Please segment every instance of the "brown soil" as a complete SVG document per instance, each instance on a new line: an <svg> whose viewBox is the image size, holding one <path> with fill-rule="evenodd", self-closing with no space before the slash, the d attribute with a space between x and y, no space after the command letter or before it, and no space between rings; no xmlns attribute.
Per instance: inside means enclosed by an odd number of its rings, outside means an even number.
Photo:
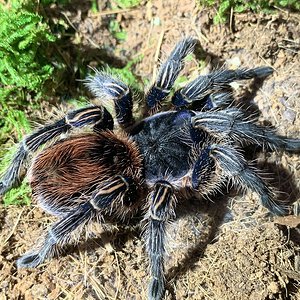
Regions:
<svg viewBox="0 0 300 300"><path fill-rule="evenodd" d="M192 78L198 72L205 72L224 63L234 68L270 65L275 69L274 74L262 82L240 84L237 91L239 102L260 113L259 121L275 126L280 134L300 138L300 24L300 15L278 10L275 15L244 14L234 15L230 26L212 24L211 11L198 9L191 1L183 0L166 1L152 0L140 8L117 13L116 17L129 36L125 43L118 43L107 30L107 8L94 16L83 7L74 12L67 12L68 18L77 30L74 42L94 48L114 49L114 56L123 61L134 58L143 53L144 58L136 67L136 74L142 78L152 79L161 53L167 53L183 35L193 35L199 39L202 47L194 60L188 63L184 73ZM300 217L294 216L273 218L260 206L256 195L248 193L244 196L231 193L212 202L204 201L200 203L191 200L178 210L178 217L170 228L170 245L166 271L168 284L165 299L186 299L239 300L300 299L300 224ZM148 278L147 260L138 226L109 227L105 229L93 228L94 234L80 240L78 244L67 249L64 255L49 261L35 269L16 270L15 260L34 245L35 241L54 220L33 205L32 207L0 207L0 218L2 227L0 235L0 299L146 299ZM298 155L283 153L257 153L256 160L259 167L267 171L274 185L281 191L280 198L285 201L295 202L294 213L299 214L299 196L300 160ZM206 67L201 69L196 62L205 56Z"/></svg>

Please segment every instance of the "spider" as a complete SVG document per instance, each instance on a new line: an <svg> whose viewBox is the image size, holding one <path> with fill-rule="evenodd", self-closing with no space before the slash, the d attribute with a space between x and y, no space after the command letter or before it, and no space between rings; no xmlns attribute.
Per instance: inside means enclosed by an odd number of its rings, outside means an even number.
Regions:
<svg viewBox="0 0 300 300"><path fill-rule="evenodd" d="M108 100L114 104L116 121L103 105L91 106L68 112L65 117L49 125L44 126L22 140L11 164L3 176L0 185L0 195L20 183L23 166L29 155L49 141L48 145L33 158L28 174L33 196L42 209L58 217L58 221L51 226L37 249L24 254L17 262L18 268L38 266L72 240L72 234L87 225L91 220L101 222L108 218L114 218L121 221L128 220L139 212L144 215L145 229L145 247L149 257L150 280L148 290L148 299L161 299L165 291L164 262L166 254L166 234L169 222L174 219L178 201L183 201L191 195L201 198L210 196L230 182L236 187L249 189L257 193L263 206L276 216L287 213L287 206L276 203L274 191L264 181L253 166L245 159L242 149L247 144L259 145L270 150L300 151L300 139L292 139L277 135L273 129L264 127L258 124L243 110L233 105L234 100L230 88L230 83L234 81L270 76L274 70L270 67L259 67L251 69L228 70L223 68L207 75L198 77L170 95L175 81L183 67L186 56L194 51L197 40L188 36L177 43L166 60L160 66L156 80L145 94L144 116L136 121L133 114L133 95L129 87L118 78L97 70L86 78L85 84L90 91L105 104ZM172 109L161 111L165 102L171 97ZM89 126L90 130L69 134L72 130L85 127Z"/></svg>

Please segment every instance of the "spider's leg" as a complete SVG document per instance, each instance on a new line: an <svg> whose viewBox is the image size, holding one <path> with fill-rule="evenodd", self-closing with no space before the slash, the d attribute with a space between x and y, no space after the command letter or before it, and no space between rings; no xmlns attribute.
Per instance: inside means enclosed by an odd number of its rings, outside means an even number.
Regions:
<svg viewBox="0 0 300 300"><path fill-rule="evenodd" d="M80 205L76 208L75 208L60 220L51 226L42 243L38 250L29 252L18 259L17 264L18 268L35 267L45 261L45 259L50 258L66 244L72 240L72 233L77 229L81 228L91 220L104 214L115 214L120 207L125 207L129 208L135 202L136 186L132 179L117 175L110 180L108 180L99 185L94 192L90 201ZM117 212L121 215L122 211Z"/></svg>
<svg viewBox="0 0 300 300"><path fill-rule="evenodd" d="M133 104L132 93L128 86L119 79L111 76L107 73L96 70L96 72L94 76L89 75L86 79L85 84L94 95L100 99L104 101L108 101L112 100L114 103L116 113L117 121L121 126L126 127L134 123L132 112Z"/></svg>
<svg viewBox="0 0 300 300"><path fill-rule="evenodd" d="M58 252L60 248L70 240L71 240L71 233L79 227L84 225L93 218L94 214L92 205L89 203L85 203L72 210L69 214L53 225L49 230L45 237L45 238L40 247L40 249L28 252L21 257L17 261L17 268L33 268L43 263L46 259L54 256L56 252Z"/></svg>
<svg viewBox="0 0 300 300"><path fill-rule="evenodd" d="M210 193L212 190L216 189L216 185L211 183L215 181L219 183L219 180L214 180L215 172L216 168L215 161L211 155L211 151L209 147L204 147L206 148L203 148L199 155L199 156L194 165L192 174L191 178L191 182L193 189L198 190L202 195L206 195Z"/></svg>
<svg viewBox="0 0 300 300"><path fill-rule="evenodd" d="M107 110L104 107L92 106L69 112L64 118L57 121L55 123L44 126L25 138L20 144L16 153L10 165L4 174L0 181L0 195L5 193L14 186L18 185L20 181L22 166L29 153L35 151L42 145L60 135L67 132L71 129L89 125L93 125L95 130L108 129L113 129L113 119Z"/></svg>
<svg viewBox="0 0 300 300"><path fill-rule="evenodd" d="M203 102L203 106L208 105L213 105L215 100L214 101L213 97L208 97L209 95L222 90L230 88L229 84L233 82L233 81L250 79L253 78L260 78L265 77L273 73L273 69L270 67L257 67L259 68L249 69L225 70L219 70L211 73L207 75L197 77L196 79L189 83L184 87L175 92L172 98L172 102L175 107L179 109L181 108L185 108L194 102L198 101ZM225 96L223 95L224 100L223 103L228 100L228 95ZM219 98L218 101L222 100L222 98ZM206 103L211 102L213 103Z"/></svg>
<svg viewBox="0 0 300 300"><path fill-rule="evenodd" d="M155 300L160 300L164 294L165 288L164 265L164 258L166 251L165 247L166 241L166 229L168 222L174 215L174 211L175 199L173 193L173 187L166 181L162 180L157 182L154 187L154 191L150 195L150 207L147 216L148 222L145 234L146 242L146 249L148 253L150 261L150 266L151 280L148 289L148 299Z"/></svg>
<svg viewBox="0 0 300 300"><path fill-rule="evenodd" d="M201 111L205 111L215 109L225 108L231 106L234 102L234 98L232 92L229 90L223 89L222 91L212 92L214 93L208 95L203 99L203 103L200 104Z"/></svg>
<svg viewBox="0 0 300 300"><path fill-rule="evenodd" d="M160 102L164 100L169 94L172 88L177 77L184 66L184 58L191 53L192 53L197 42L198 41L191 37L187 37L180 41L175 47L167 59L160 67L157 78L156 80L147 93L146 98L147 107L150 111L150 113L156 110L160 106Z"/></svg>
<svg viewBox="0 0 300 300"><path fill-rule="evenodd" d="M258 194L260 198L261 204L265 207L271 212L276 215L283 215L287 213L287 208L282 205L277 204L274 200L274 192L268 187L260 176L256 172L254 168L249 166L244 158L240 152L235 149L231 146L221 145L213 145L209 147L211 157L213 158L222 171L223 175L230 180L238 187L243 187L251 190Z"/></svg>
<svg viewBox="0 0 300 300"><path fill-rule="evenodd" d="M192 126L195 128L201 129L220 136L229 137L238 142L255 144L269 147L274 150L296 151L300 151L300 139L293 139L284 137L276 134L274 130L257 125L248 117L246 117L242 111L236 108L232 108L223 110L208 112L197 112L195 116L192 119Z"/></svg>

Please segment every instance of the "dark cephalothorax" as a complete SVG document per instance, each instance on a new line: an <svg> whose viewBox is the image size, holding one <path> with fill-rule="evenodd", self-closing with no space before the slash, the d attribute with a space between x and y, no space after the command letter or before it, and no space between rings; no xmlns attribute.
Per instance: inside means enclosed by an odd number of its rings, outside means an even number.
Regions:
<svg viewBox="0 0 300 300"><path fill-rule="evenodd" d="M230 182L238 188L247 188L257 193L263 206L276 215L286 214L288 208L275 202L273 191L258 174L257 170L247 162L241 150L244 145L253 144L274 150L300 151L300 140L279 136L273 130L256 124L245 112L234 106L229 84L234 81L255 78L261 78L271 75L273 71L271 67L260 67L252 69L220 70L198 77L173 94L171 101L174 108L163 112L158 112L171 92L175 81L183 67L185 57L192 53L197 41L189 37L180 41L160 68L157 78L145 95L145 117L136 121L133 112L133 99L131 90L122 81L96 69L94 75L88 76L85 83L89 90L105 104L105 101L113 101L116 114L116 122L104 106L91 106L70 112L63 118L34 132L22 141L12 162L0 181L0 195L20 183L23 164L30 154L46 143L49 144L33 158L28 175L34 198L43 209L59 218L50 228L39 248L24 255L17 262L18 267L34 267L51 257L67 243L72 240L72 234L91 221L104 221L106 217L122 220L129 219L139 211L143 213L146 226L144 237L150 265L149 299L161 299L165 291L164 260L166 249L166 233L169 223L175 216L177 202L185 200L184 195L191 194L204 197L208 197ZM90 131L69 135L73 129L90 126ZM63 134L68 137L58 139Z"/></svg>

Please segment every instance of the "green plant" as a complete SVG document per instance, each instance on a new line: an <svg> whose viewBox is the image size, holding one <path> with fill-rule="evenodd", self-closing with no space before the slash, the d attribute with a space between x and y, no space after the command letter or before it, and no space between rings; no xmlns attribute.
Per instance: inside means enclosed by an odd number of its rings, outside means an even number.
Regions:
<svg viewBox="0 0 300 300"><path fill-rule="evenodd" d="M20 186L12 189L4 195L3 200L4 205L16 204L21 205L28 205L30 202L30 188L26 180L24 180ZM1 148L0 153L1 160L0 161L0 175L1 175L3 171L7 169L16 151L17 146L10 143L5 145L7 146Z"/></svg>
<svg viewBox="0 0 300 300"><path fill-rule="evenodd" d="M285 8L295 10L300 10L300 4L299 0L275 0L271 1L265 0L252 0L248 1L238 0L223 0L219 1L207 0L199 0L199 3L204 6L216 6L217 12L214 18L214 23L223 23L227 21L231 10L231 8L234 12L239 13L244 12L250 10L256 12L262 11L266 13L271 13L277 7Z"/></svg>
<svg viewBox="0 0 300 300"><path fill-rule="evenodd" d="M137 6L141 3L141 0L116 0L114 1L120 8L124 9L131 8Z"/></svg>
<svg viewBox="0 0 300 300"><path fill-rule="evenodd" d="M43 52L46 49L44 45L49 42L53 42L55 38L49 31L48 26L42 22L42 17L35 13L29 11L25 8L21 6L9 9L0 5L0 17L1 21L0 28L0 77L1 83L11 89L25 88L32 91L38 91L43 83L50 77L53 71L53 67L48 63Z"/></svg>
<svg viewBox="0 0 300 300"><path fill-rule="evenodd" d="M118 21L114 19L112 19L109 24L109 30L115 38L121 41L123 41L127 39L127 32L121 29L121 27Z"/></svg>
<svg viewBox="0 0 300 300"><path fill-rule="evenodd" d="M113 75L114 75L118 76L121 80L135 90L139 91L143 89L143 87L140 82L135 75L133 71L134 66L139 62L142 60L143 56L141 55L131 60L127 63L125 67L121 68L107 68L107 72Z"/></svg>
<svg viewBox="0 0 300 300"><path fill-rule="evenodd" d="M55 42L55 38L50 32L48 25L43 22L43 18L37 14L38 2L32 1L19 1L11 0L4 4L0 4L0 111L0 139L1 149L11 148L14 140L19 139L25 134L30 131L30 124L27 118L26 110L32 110L38 106L40 97L46 82L52 78L54 68L46 57L48 43ZM12 191L4 196L4 202L7 204L16 202L21 194L29 189L26 184L22 184L22 188L17 191ZM1 160L0 167L0 174L7 168L11 151L6 155L4 151L0 151ZM25 202L25 198L21 201L27 203L28 199Z"/></svg>

